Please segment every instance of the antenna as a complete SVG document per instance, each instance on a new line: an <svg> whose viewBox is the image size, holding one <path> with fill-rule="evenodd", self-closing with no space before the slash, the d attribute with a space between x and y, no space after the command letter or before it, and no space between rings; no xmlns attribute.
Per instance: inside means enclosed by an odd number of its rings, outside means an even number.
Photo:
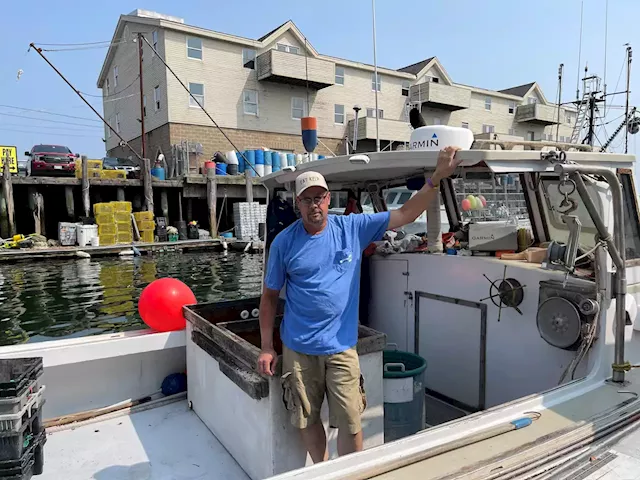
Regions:
<svg viewBox="0 0 640 480"><path fill-rule="evenodd" d="M580 25L579 49L578 64L578 70L576 84L576 101L580 100L579 99L579 91L580 73L581 57L582 43L583 21L583 12L584 0L581 1Z"/></svg>
<svg viewBox="0 0 640 480"><path fill-rule="evenodd" d="M607 48L608 26L608 6L609 0L606 0L605 9L605 27L604 50L604 74L603 81L604 85L603 90L603 95L606 96L607 88L606 77L607 79ZM606 103L605 106L606 108Z"/></svg>
<svg viewBox="0 0 640 480"><path fill-rule="evenodd" d="M625 116L627 122L629 118L629 109L630 87L630 76L632 57L632 49L631 45L627 43L626 45L627 49L627 68L626 91ZM625 131L625 154L628 153L628 143L629 131L628 127Z"/></svg>
<svg viewBox="0 0 640 480"><path fill-rule="evenodd" d="M562 85L563 73L564 63L560 63L558 71L558 92L557 115L556 139L557 143L559 140L560 114L561 109L562 89Z"/></svg>

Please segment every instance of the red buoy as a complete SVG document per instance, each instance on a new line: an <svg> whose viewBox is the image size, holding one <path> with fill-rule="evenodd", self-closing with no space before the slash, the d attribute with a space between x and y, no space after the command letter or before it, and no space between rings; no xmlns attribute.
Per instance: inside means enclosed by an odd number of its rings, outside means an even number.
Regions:
<svg viewBox="0 0 640 480"><path fill-rule="evenodd" d="M197 303L196 297L188 286L179 280L172 278L162 278L152 282L143 290L138 303L138 307L139 313L144 323L152 329L163 332L179 330L186 328L186 322L182 310L183 306Z"/></svg>

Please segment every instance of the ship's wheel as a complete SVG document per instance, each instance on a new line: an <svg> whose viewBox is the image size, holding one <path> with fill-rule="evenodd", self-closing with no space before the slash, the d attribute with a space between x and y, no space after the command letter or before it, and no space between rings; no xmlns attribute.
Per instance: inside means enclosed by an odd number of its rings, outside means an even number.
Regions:
<svg viewBox="0 0 640 480"><path fill-rule="evenodd" d="M483 276L490 282L489 292L489 296L480 300L480 302L490 299L499 308L498 321L500 321L502 308L505 307L512 308L522 315L522 311L518 308L521 304L524 298L524 289L527 285L522 285L516 278L506 278L506 265L505 267L502 279L492 281L484 273Z"/></svg>

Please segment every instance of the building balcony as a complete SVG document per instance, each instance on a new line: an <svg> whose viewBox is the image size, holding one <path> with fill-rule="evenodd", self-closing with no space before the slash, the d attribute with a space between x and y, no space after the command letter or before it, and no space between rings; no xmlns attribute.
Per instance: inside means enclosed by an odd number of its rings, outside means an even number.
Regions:
<svg viewBox="0 0 640 480"><path fill-rule="evenodd" d="M384 141L405 142L409 141L411 132L411 128L408 122L381 118L379 121L379 138ZM376 139L376 119L368 117L358 118L358 140L372 139ZM349 140L353 142L354 132L354 119L348 121L347 132Z"/></svg>
<svg viewBox="0 0 640 480"><path fill-rule="evenodd" d="M259 81L267 81L292 85L307 86L307 70L308 72L308 82L309 88L318 90L335 84L335 64L331 62L311 57L306 58L302 55L271 49L258 56L256 69L257 73L257 77Z"/></svg>
<svg viewBox="0 0 640 480"><path fill-rule="evenodd" d="M515 118L516 122L528 122L541 125L554 125L558 123L557 118L557 107L550 106L537 103L531 103L533 104L519 105L516 107Z"/></svg>
<svg viewBox="0 0 640 480"><path fill-rule="evenodd" d="M462 87L451 86L433 82L425 82L410 87L410 101L413 103L419 103L428 107L452 111L470 108L471 91Z"/></svg>

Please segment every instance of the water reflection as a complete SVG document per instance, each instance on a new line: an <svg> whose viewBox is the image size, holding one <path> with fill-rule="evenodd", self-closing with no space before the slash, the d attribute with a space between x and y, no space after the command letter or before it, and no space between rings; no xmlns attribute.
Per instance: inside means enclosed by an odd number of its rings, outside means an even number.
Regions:
<svg viewBox="0 0 640 480"><path fill-rule="evenodd" d="M143 288L156 278L173 277L182 280L193 290L198 302L229 300L259 295L263 257L257 255L205 253L165 253L148 256L129 258L85 259L0 265L0 345L8 345L145 328L137 312L137 301Z"/></svg>

